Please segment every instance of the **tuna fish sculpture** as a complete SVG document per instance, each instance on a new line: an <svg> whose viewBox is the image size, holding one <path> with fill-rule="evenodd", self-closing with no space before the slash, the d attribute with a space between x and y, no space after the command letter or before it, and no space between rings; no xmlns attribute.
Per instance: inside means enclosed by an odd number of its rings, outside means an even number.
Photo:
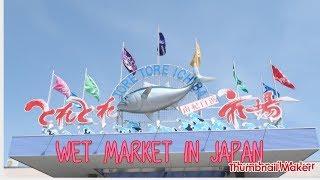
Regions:
<svg viewBox="0 0 320 180"><path fill-rule="evenodd" d="M177 108L177 103L181 100L192 90L193 86L200 82L209 82L215 79L211 77L200 76L199 71L195 71L195 77L193 81L184 87L180 88L174 88L170 87L162 86L151 85L147 87L140 88L129 93L124 96L117 106L118 112L126 112L135 113L146 114L149 119L152 121L153 113L158 111L163 110L169 107L173 107Z"/></svg>

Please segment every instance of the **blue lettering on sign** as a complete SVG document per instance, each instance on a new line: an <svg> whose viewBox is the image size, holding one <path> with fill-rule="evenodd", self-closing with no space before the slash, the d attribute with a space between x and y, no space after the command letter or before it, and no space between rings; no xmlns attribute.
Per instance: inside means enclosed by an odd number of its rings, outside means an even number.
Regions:
<svg viewBox="0 0 320 180"><path fill-rule="evenodd" d="M153 68L151 66L147 66L146 69L146 73L148 77L152 76L153 74Z"/></svg>
<svg viewBox="0 0 320 180"><path fill-rule="evenodd" d="M183 80L184 83L189 84L194 81L196 77L192 74L190 72L186 72L188 73Z"/></svg>
<svg viewBox="0 0 320 180"><path fill-rule="evenodd" d="M141 74L144 79L146 75L144 72L145 69L143 68L144 69L139 69L138 72L138 74Z"/></svg>
<svg viewBox="0 0 320 180"><path fill-rule="evenodd" d="M162 68L162 76L167 76L168 75L169 65L163 65Z"/></svg>
<svg viewBox="0 0 320 180"><path fill-rule="evenodd" d="M184 69L180 70L177 74L177 78L180 80L184 80L183 79L186 74L186 71Z"/></svg>
<svg viewBox="0 0 320 180"><path fill-rule="evenodd" d="M184 83L187 85L193 82L196 78L193 73L180 67L172 65L167 64L161 65L155 64L157 65L149 65L141 68L137 70L135 75L131 74L127 75L117 86L114 90L112 94L116 99L118 103L121 99L134 84L138 82L138 81L148 77L154 76L171 77ZM192 91L196 94L199 99L207 95L208 95L208 93L206 88L200 81L193 86Z"/></svg>
<svg viewBox="0 0 320 180"><path fill-rule="evenodd" d="M139 81L138 80L133 74L130 74L129 77L130 81L131 79L132 84L134 84Z"/></svg>
<svg viewBox="0 0 320 180"><path fill-rule="evenodd" d="M155 65L153 67L155 77L156 76L160 76L160 65Z"/></svg>

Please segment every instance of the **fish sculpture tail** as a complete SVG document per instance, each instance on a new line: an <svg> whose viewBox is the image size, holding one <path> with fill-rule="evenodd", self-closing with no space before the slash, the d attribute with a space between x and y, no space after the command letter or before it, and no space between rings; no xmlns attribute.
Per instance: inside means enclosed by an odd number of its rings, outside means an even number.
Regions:
<svg viewBox="0 0 320 180"><path fill-rule="evenodd" d="M209 82L214 80L217 79L213 77L203 76L200 74L199 69L198 67L194 67L194 73L197 78L200 82Z"/></svg>

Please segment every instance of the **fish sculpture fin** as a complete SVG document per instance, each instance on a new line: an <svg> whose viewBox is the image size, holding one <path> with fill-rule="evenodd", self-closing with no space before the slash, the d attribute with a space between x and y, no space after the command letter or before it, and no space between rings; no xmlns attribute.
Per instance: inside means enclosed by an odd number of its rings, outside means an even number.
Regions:
<svg viewBox="0 0 320 180"><path fill-rule="evenodd" d="M149 120L153 121L153 113L145 113L145 114L148 118Z"/></svg>
<svg viewBox="0 0 320 180"><path fill-rule="evenodd" d="M205 76L199 75L200 76L196 76L200 79L201 82L210 82L216 79L217 78Z"/></svg>
<svg viewBox="0 0 320 180"><path fill-rule="evenodd" d="M176 103L175 103L170 106L164 109L167 110L175 110L180 111L179 106L177 101Z"/></svg>
<svg viewBox="0 0 320 180"><path fill-rule="evenodd" d="M141 95L142 100L143 99L146 99L150 93L152 88L153 87L147 87Z"/></svg>
<svg viewBox="0 0 320 180"><path fill-rule="evenodd" d="M280 101L291 102L298 102L299 100L286 96L284 96L277 99Z"/></svg>

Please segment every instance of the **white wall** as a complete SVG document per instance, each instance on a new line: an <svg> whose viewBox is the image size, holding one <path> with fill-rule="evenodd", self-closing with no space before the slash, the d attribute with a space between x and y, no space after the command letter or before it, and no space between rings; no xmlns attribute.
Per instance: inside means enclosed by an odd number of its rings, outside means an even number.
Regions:
<svg viewBox="0 0 320 180"><path fill-rule="evenodd" d="M22 168L4 168L3 171L3 175L7 177L49 177L49 176L43 173L32 168L27 168L20 167Z"/></svg>

